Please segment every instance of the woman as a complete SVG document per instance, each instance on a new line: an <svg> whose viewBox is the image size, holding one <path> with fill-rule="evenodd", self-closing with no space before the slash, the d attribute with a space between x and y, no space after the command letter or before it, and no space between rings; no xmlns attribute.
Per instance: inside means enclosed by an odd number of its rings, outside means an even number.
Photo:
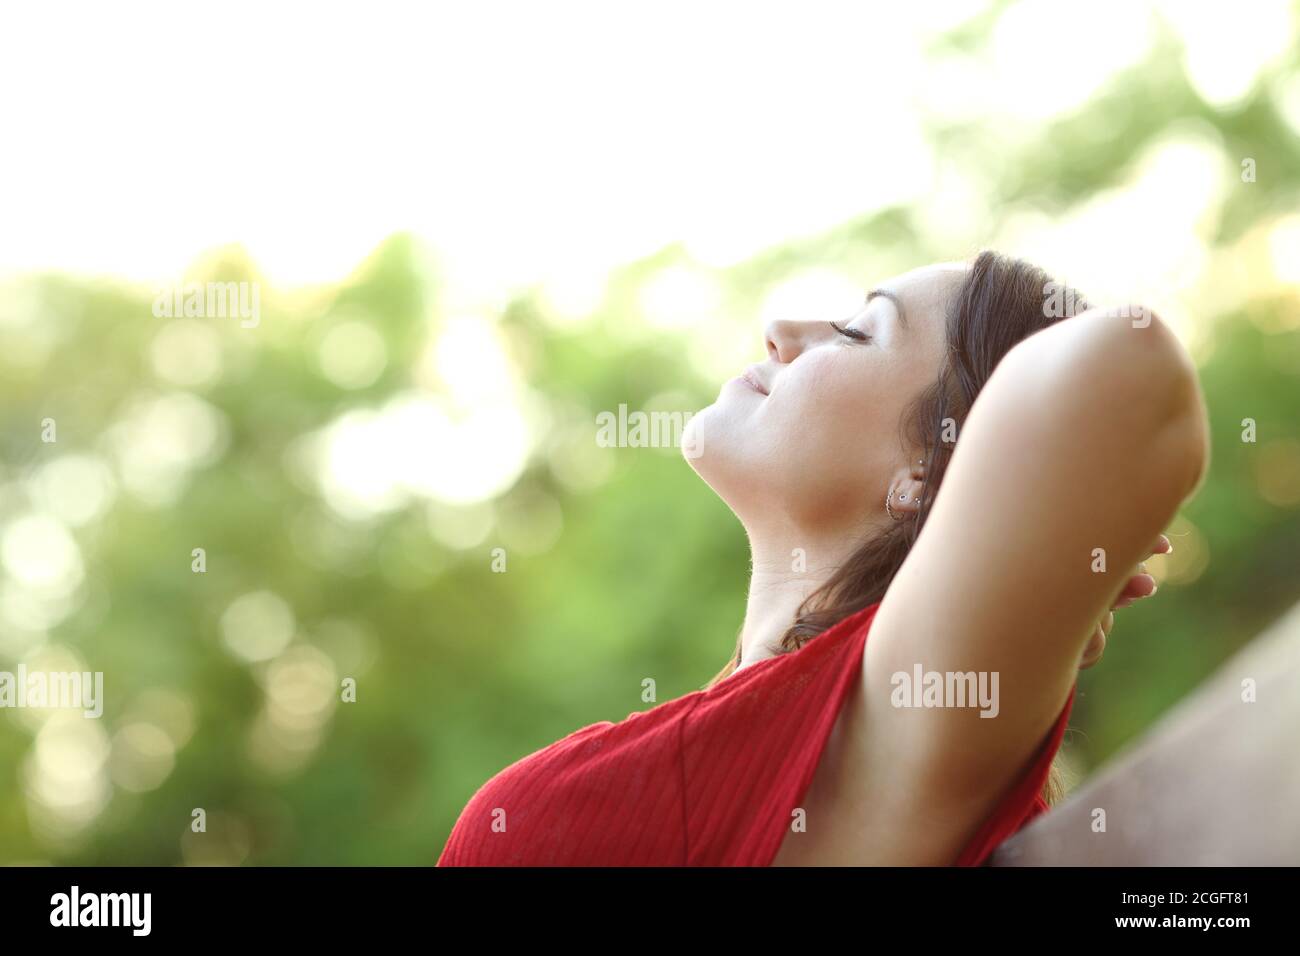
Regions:
<svg viewBox="0 0 1300 956"><path fill-rule="evenodd" d="M1116 608L1156 590L1139 561L1170 546L1160 531L1199 485L1208 464L1208 425L1193 364L1166 324L1142 308L1088 309L1063 322L1060 302L1085 304L1031 265L985 252L971 264L943 264L910 271L873 289L858 312L840 322L780 321L767 327L767 359L726 384L716 403L692 418L682 442L692 466L736 513L750 540L753 568L744 622L733 659L707 687L619 721L594 723L506 768L473 795L442 852L439 865L967 865L983 863L996 845L1045 808L1060 786L1050 772L1072 706L1076 671L1099 658Z"/></svg>

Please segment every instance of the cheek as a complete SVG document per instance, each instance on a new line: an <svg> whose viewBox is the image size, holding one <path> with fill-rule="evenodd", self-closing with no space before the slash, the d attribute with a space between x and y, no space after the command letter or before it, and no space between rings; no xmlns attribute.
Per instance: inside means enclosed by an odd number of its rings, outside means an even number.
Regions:
<svg viewBox="0 0 1300 956"><path fill-rule="evenodd" d="M853 513L870 508L878 489L882 496L891 446L897 439L903 369L886 354L858 354L830 348L806 354L782 373L767 400L730 385L717 402L694 417L686 437L693 435L703 453L690 463L737 512L775 507L808 522L854 520Z"/></svg>
<svg viewBox="0 0 1300 956"><path fill-rule="evenodd" d="M848 356L829 356L830 360L808 364L802 368L792 365L759 417L759 435L765 458L787 494L817 500L818 506L841 509L872 494L890 450L885 445L896 435L901 407L891 383L893 370L884 362L854 361Z"/></svg>
<svg viewBox="0 0 1300 956"><path fill-rule="evenodd" d="M765 416L771 429L781 435L783 441L819 458L869 451L897 421L899 409L896 397L898 393L891 383L897 370L885 362L831 355L819 362L811 362L801 369L793 365L769 401Z"/></svg>

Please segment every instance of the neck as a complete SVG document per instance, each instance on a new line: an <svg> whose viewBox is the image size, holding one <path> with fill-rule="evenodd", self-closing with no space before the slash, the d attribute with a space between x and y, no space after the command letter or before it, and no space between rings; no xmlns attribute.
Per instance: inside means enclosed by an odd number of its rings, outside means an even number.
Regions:
<svg viewBox="0 0 1300 956"><path fill-rule="evenodd" d="M798 615L799 608L808 597L831 578L864 539L860 530L854 535L834 534L817 536L801 533L754 532L749 532L752 569L741 639L742 653L738 670L758 661L782 653L781 640Z"/></svg>

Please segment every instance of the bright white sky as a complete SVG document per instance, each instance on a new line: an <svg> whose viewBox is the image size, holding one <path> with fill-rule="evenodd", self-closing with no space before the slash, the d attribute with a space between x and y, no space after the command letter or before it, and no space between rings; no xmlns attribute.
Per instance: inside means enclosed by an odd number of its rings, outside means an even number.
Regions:
<svg viewBox="0 0 1300 956"><path fill-rule="evenodd" d="M1113 70L1140 57L1150 38L1148 11L1138 3L1034 4L1013 10L995 33L981 87L926 64L925 41L987 5L983 0L917 4L708 2L479 2L454 4L288 3L12 4L0 16L0 209L0 273L50 267L152 281L173 278L205 248L242 241L275 284L343 278L384 236L408 227L431 242L456 284L469 291L545 277L562 285L680 239L705 263L725 265L773 243L825 228L887 203L922 196L933 187L933 160L919 132L920 106L934 114L995 108L1027 122L1078 104ZM1206 57L1200 71L1230 99L1279 43L1291 34L1284 4L1273 4L1269 18L1239 16L1248 45ZM1062 71L1051 36L1064 36L1090 56ZM1186 36L1223 37L1180 12Z"/></svg>
<svg viewBox="0 0 1300 956"><path fill-rule="evenodd" d="M206 246L240 240L279 281L339 278L394 229L412 228L455 257L456 270L511 277L574 262L613 264L683 237L718 255L738 255L802 229L831 225L916 186L914 130L900 112L899 77L915 73L912 45L879 42L863 15L801 5L766 14L755 4L485 3L394 5L366 2L344 8L323 4L17 5L0 22L5 227L0 242L0 264L10 269L51 266L150 278L178 271Z"/></svg>

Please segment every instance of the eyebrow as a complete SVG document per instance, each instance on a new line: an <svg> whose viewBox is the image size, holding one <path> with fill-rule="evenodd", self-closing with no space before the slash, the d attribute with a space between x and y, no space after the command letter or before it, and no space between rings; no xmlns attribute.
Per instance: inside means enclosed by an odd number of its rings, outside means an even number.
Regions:
<svg viewBox="0 0 1300 956"><path fill-rule="evenodd" d="M904 310L900 298L893 293L881 288L874 288L867 293L864 304L869 304L874 298L881 297L888 299L894 304L901 324L905 328L909 328Z"/></svg>

